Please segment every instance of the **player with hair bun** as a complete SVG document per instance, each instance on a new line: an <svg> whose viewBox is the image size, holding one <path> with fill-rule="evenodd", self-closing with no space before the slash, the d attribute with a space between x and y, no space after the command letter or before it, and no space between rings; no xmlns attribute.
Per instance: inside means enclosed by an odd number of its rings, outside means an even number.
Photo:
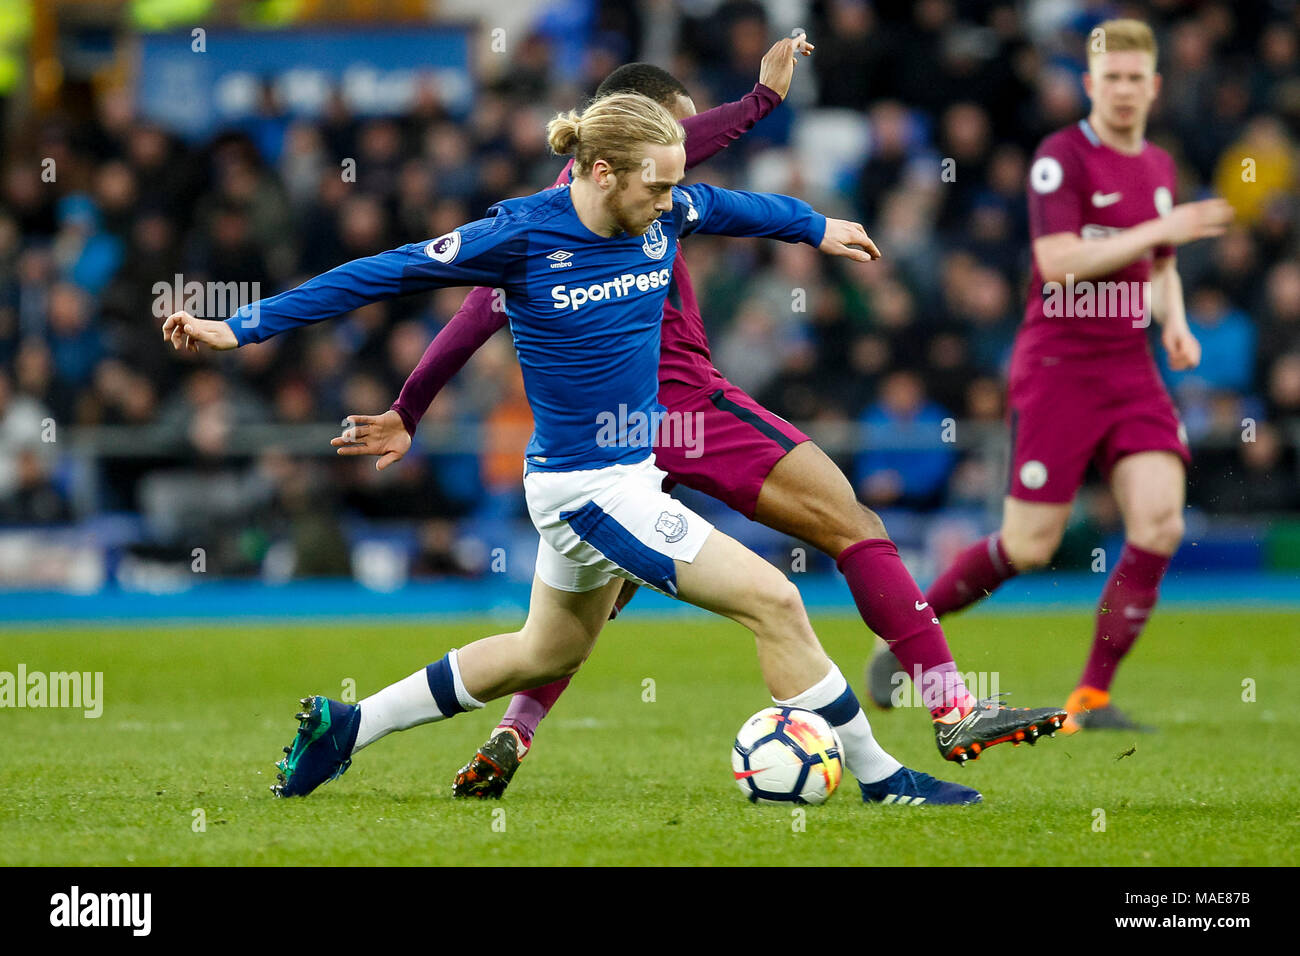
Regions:
<svg viewBox="0 0 1300 956"><path fill-rule="evenodd" d="M656 466L652 435L627 426L605 441L596 425L612 406L627 407L626 421L658 415L660 332L679 238L694 233L762 237L808 243L827 253L866 263L880 254L860 224L823 217L800 199L682 184L686 158L683 129L661 104L635 93L614 93L551 122L547 139L583 164L570 184L493 205L489 216L440 237L344 264L286 292L242 308L225 322L207 322L179 312L164 321L163 336L176 348L226 348L255 342L389 298L460 284L501 288L535 426L525 454L524 496L540 541L527 620L518 631L482 638L447 654L354 705L317 696L303 697L297 734L279 764L278 796L304 796L347 770L356 753L390 733L483 707L486 701L571 676L584 663L626 580L736 620L753 633L764 681L777 705L816 711L835 728L865 803L969 804L982 800L978 791L907 769L879 745L852 689L816 638L796 587L780 571L662 490L665 473ZM558 251L569 252L574 265L557 274L549 268Z"/></svg>
<svg viewBox="0 0 1300 956"><path fill-rule="evenodd" d="M922 700L928 710L938 749L946 759L962 761L995 744L1050 734L1065 717L1060 708L1010 708L993 701L977 701L967 692L937 620L901 560L878 515L858 501L851 485L832 460L802 431L762 405L716 370L684 254L679 251L673 265L673 281L664 310L659 371L659 401L669 412L656 443L656 461L673 482L707 493L749 518L809 542L838 563L866 626L886 640L912 672L922 674ZM379 455L378 468L383 469L407 454L418 422L440 390L478 348L505 325L505 316L493 308L491 289L476 289L431 343L390 410L382 415L350 415L349 435L333 440L341 454ZM656 100L678 118L686 132L687 169L708 159L743 134L783 100L792 79L796 55L814 49L803 36L779 41L766 54L758 83L744 99L698 114L685 86L671 74L650 64L632 63L617 68L598 86L596 99L620 92L636 92ZM453 791L460 796L501 797L530 746L537 728L569 683L568 678L514 695L499 725L456 777ZM705 447L702 455L674 440L670 427L674 420L698 422ZM561 187L584 166L582 154L556 178ZM616 611L629 601L636 586L628 583L616 603Z"/></svg>

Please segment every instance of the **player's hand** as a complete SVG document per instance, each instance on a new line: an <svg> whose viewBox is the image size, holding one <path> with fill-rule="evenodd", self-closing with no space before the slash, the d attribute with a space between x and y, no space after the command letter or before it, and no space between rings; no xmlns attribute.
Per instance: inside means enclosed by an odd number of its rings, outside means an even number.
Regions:
<svg viewBox="0 0 1300 956"><path fill-rule="evenodd" d="M625 579L609 615L609 620L614 620L617 616L630 601L640 586L635 583Z"/></svg>
<svg viewBox="0 0 1300 956"><path fill-rule="evenodd" d="M1163 218L1169 244L1180 245L1200 239L1223 235L1233 218L1235 209L1225 200L1217 198L1180 204Z"/></svg>
<svg viewBox="0 0 1300 956"><path fill-rule="evenodd" d="M818 248L826 254L846 257L862 262L870 261L881 258L881 253L860 224L844 220L828 219L825 235Z"/></svg>
<svg viewBox="0 0 1300 956"><path fill-rule="evenodd" d="M342 435L331 440L331 445L338 449L337 454L345 456L367 455L380 456L375 468L381 471L403 458L412 445L412 440L397 412L391 409L379 416L347 415L345 421L353 423L344 430Z"/></svg>
<svg viewBox="0 0 1300 956"><path fill-rule="evenodd" d="M787 96L792 79L797 55L808 56L816 48L808 42L804 33L795 38L786 38L773 45L762 58L759 77L759 83L773 90L784 100Z"/></svg>
<svg viewBox="0 0 1300 956"><path fill-rule="evenodd" d="M1171 371L1181 371L1195 368L1201 363L1201 346L1186 324L1182 322L1176 326L1166 326L1162 333L1162 343L1166 351Z"/></svg>
<svg viewBox="0 0 1300 956"><path fill-rule="evenodd" d="M197 319L182 310L167 317L162 328L164 342L170 341L175 350L199 351L198 345L203 344L216 351L222 351L236 348L238 344L233 331L224 321Z"/></svg>

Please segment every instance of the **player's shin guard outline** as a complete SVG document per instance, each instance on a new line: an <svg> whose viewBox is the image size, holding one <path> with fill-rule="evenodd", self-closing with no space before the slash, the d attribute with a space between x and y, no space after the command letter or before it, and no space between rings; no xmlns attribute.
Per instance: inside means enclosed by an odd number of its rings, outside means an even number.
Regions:
<svg viewBox="0 0 1300 956"><path fill-rule="evenodd" d="M486 704L476 699L466 689L459 669L457 649L451 649L446 658L452 678L455 697L462 710L474 710L483 708Z"/></svg>

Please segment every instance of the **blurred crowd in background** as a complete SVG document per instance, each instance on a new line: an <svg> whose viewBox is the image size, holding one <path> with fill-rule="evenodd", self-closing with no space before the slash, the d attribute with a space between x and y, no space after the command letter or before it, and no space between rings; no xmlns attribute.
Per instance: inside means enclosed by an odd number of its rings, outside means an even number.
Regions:
<svg viewBox="0 0 1300 956"><path fill-rule="evenodd" d="M530 424L508 333L493 339L433 404L421 432L450 443L420 443L400 465L377 474L372 462L249 448L239 437L254 426L335 423L345 414L386 410L426 346L463 300L463 288L387 302L219 358L179 356L159 338L158 282L253 282L267 296L351 259L441 234L484 215L491 202L548 187L565 161L547 154L544 125L553 112L575 106L619 63L652 58L681 78L701 111L749 92L768 46L795 25L806 27L817 52L799 63L788 102L690 177L724 186L799 194L827 213L861 220L886 255L868 267L829 261L807 246L697 236L683 243L720 371L781 415L814 428L864 423L879 442L838 456L868 505L918 512L999 502L1007 476L970 446L937 441L943 419L999 427L1005 418L1005 368L1025 303L1029 259L1025 191L1027 160L1042 137L1087 115L1081 80L1087 31L1105 17L1134 11L1155 27L1164 86L1147 135L1177 159L1180 201L1220 194L1236 205L1238 220L1226 236L1179 250L1189 320L1205 351L1200 369L1167 376L1194 446L1191 503L1216 515L1300 510L1295 441L1300 429L1300 11L1294 3L917 2L588 3L579 44L564 18L542 19L497 62L483 55L471 114L448 115L431 86L407 116L359 120L338 96L324 118L309 122L289 116L268 84L256 119L199 142L186 142L136 116L129 88L102 88L82 112L24 121L10 106L0 192L0 524L41 526L87 518L86 510L145 514L156 545L176 544L198 524L224 532L223 567L253 570L284 533L296 540L296 573L339 571L343 534L328 515L419 519L416 573L471 572L483 558L457 549L457 522L521 516L520 455ZM39 440L44 424L147 426L154 453L98 458L91 497L75 495L64 440ZM904 447L921 425L930 447ZM44 160L57 164L57 182L42 181ZM1254 160L1254 181L1242 181L1243 158Z"/></svg>

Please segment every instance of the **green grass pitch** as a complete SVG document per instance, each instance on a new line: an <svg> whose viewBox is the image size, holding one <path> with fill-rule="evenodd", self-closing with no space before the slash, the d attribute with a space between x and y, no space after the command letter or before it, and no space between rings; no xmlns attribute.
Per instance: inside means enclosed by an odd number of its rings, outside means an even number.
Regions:
<svg viewBox="0 0 1300 956"><path fill-rule="evenodd" d="M490 703L486 711L393 735L360 754L348 774L305 799L275 800L268 791L281 747L292 739L297 698L315 692L340 697L345 679L354 680L358 699L475 637L505 629L500 622L154 626L0 631L0 671L103 671L105 704L98 720L68 709L0 709L0 865L424 865L525 864L936 865L1295 865L1300 862L1295 730L1300 721L1295 613L1195 611L1169 607L1157 613L1114 688L1117 703L1159 728L1158 734L1098 733L1044 740L1036 747L1000 745L964 769L940 760L924 710L868 711L879 739L908 766L979 787L986 803L967 808L863 806L850 777L825 806L808 808L802 822L787 808L749 805L731 780L728 748L741 721L768 703L746 631L705 615L659 619L628 617L610 626L584 670L547 720L504 801L453 801L450 778L492 728L505 702ZM1063 702L1081 668L1091 634L1090 614L1084 609L1067 614L958 616L947 627L960 669L993 672L1014 706ZM860 621L822 617L814 622L828 650L858 689L868 646ZM1255 701L1242 700L1246 679L1253 683Z"/></svg>

